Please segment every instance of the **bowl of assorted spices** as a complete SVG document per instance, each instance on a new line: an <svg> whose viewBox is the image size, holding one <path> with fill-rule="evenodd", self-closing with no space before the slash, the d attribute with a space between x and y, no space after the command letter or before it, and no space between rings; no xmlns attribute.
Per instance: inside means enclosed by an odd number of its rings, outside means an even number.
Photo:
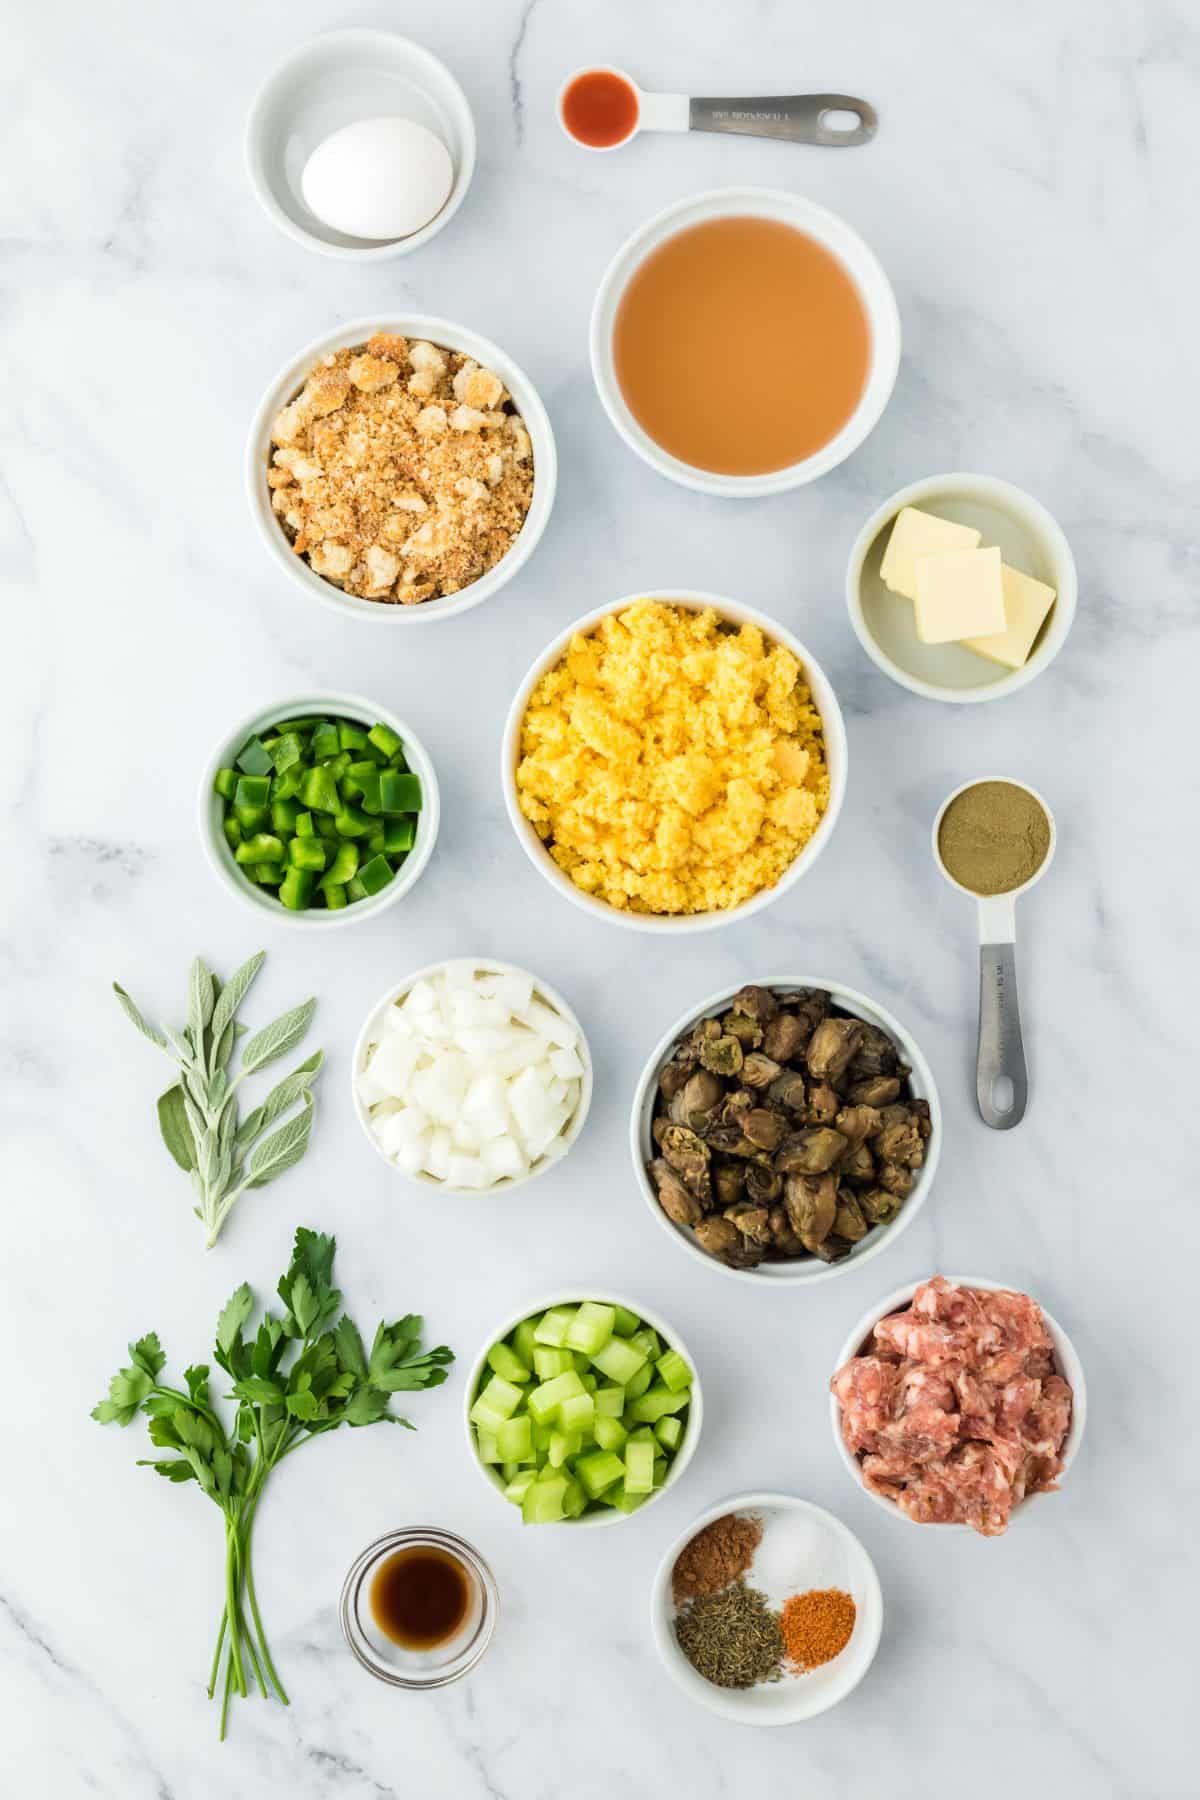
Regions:
<svg viewBox="0 0 1200 1800"><path fill-rule="evenodd" d="M688 1697L725 1718L758 1726L790 1724L815 1716L843 1700L866 1675L878 1647L884 1610L877 1573L862 1543L837 1518L811 1503L782 1493L747 1493L710 1508L689 1526L664 1556L652 1591L651 1620L656 1646L669 1675Z"/></svg>

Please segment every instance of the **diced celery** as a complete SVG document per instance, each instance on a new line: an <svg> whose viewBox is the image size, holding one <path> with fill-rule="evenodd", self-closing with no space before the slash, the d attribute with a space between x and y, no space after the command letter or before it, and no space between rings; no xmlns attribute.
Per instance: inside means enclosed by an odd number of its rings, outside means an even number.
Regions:
<svg viewBox="0 0 1200 1800"><path fill-rule="evenodd" d="M533 1367L539 1381L547 1381L564 1372L574 1369L575 1365L570 1351L539 1346L533 1350Z"/></svg>
<svg viewBox="0 0 1200 1800"><path fill-rule="evenodd" d="M581 1483L573 1478L569 1481L562 1503L565 1516L572 1519L580 1517L587 1509L588 1497Z"/></svg>
<svg viewBox="0 0 1200 1800"><path fill-rule="evenodd" d="M692 1378L692 1371L683 1357L676 1350L669 1350L658 1359L656 1366L660 1378L672 1392L678 1392L690 1386Z"/></svg>
<svg viewBox="0 0 1200 1800"><path fill-rule="evenodd" d="M520 1505L526 1493L536 1478L536 1471L531 1468L521 1470L505 1487L505 1498L514 1504Z"/></svg>
<svg viewBox="0 0 1200 1800"><path fill-rule="evenodd" d="M503 1461L500 1466L500 1473L506 1485L520 1472L521 1466L517 1461Z"/></svg>
<svg viewBox="0 0 1200 1800"><path fill-rule="evenodd" d="M593 1499L613 1483L624 1476L624 1465L620 1457L610 1451L598 1450L579 1457L575 1465L575 1474Z"/></svg>
<svg viewBox="0 0 1200 1800"><path fill-rule="evenodd" d="M625 1383L627 1402L631 1402L645 1392L649 1387L653 1379L653 1368L647 1361Z"/></svg>
<svg viewBox="0 0 1200 1800"><path fill-rule="evenodd" d="M561 1402L558 1409L559 1425L562 1431L582 1436L592 1433L595 1417L593 1396L586 1392L576 1396L569 1397Z"/></svg>
<svg viewBox="0 0 1200 1800"><path fill-rule="evenodd" d="M560 1430L552 1432L548 1453L548 1461L551 1468L560 1468L568 1458L576 1456L582 1448L582 1439L577 1433Z"/></svg>
<svg viewBox="0 0 1200 1800"><path fill-rule="evenodd" d="M649 1493L653 1488L654 1447L652 1443L636 1442L631 1438L626 1443L624 1454L625 1472L624 1483L626 1495Z"/></svg>
<svg viewBox="0 0 1200 1800"><path fill-rule="evenodd" d="M512 1383L523 1385L531 1380L531 1370L505 1342L502 1341L493 1345L487 1354L487 1363L494 1373Z"/></svg>
<svg viewBox="0 0 1200 1800"><path fill-rule="evenodd" d="M538 1322L535 1328L534 1336L537 1343L551 1347L560 1348L564 1346L568 1329L574 1316L575 1308L562 1306L549 1309Z"/></svg>
<svg viewBox="0 0 1200 1800"><path fill-rule="evenodd" d="M515 1412L524 1398L520 1387L494 1373L479 1395L479 1401L507 1418Z"/></svg>
<svg viewBox="0 0 1200 1800"><path fill-rule="evenodd" d="M534 1420L532 1427L532 1438L533 1448L536 1454L544 1456L547 1451L555 1428L548 1422L543 1423Z"/></svg>
<svg viewBox="0 0 1200 1800"><path fill-rule="evenodd" d="M593 1432L596 1443L600 1448L620 1452L626 1441L627 1433L619 1418L599 1413L594 1420Z"/></svg>
<svg viewBox="0 0 1200 1800"><path fill-rule="evenodd" d="M497 1464L502 1461L496 1437L480 1430L477 1434L478 1455L481 1461L487 1464Z"/></svg>
<svg viewBox="0 0 1200 1800"><path fill-rule="evenodd" d="M603 1385L597 1388L594 1398L595 1407L597 1415L603 1415L619 1419L625 1407L625 1390L621 1386Z"/></svg>
<svg viewBox="0 0 1200 1800"><path fill-rule="evenodd" d="M567 1347L591 1356L612 1336L615 1317L615 1307L585 1300L579 1307L569 1326L565 1342Z"/></svg>
<svg viewBox="0 0 1200 1800"><path fill-rule="evenodd" d="M532 1421L526 1413L506 1420L496 1435L502 1459L507 1462L523 1462L532 1452Z"/></svg>
<svg viewBox="0 0 1200 1800"><path fill-rule="evenodd" d="M657 1444L653 1429L648 1424L634 1424L627 1427L630 1442L647 1444L654 1448Z"/></svg>
<svg viewBox="0 0 1200 1800"><path fill-rule="evenodd" d="M527 1398L528 1409L536 1422L545 1423L555 1416L562 1401L574 1395L584 1393L580 1377L573 1369L563 1373L533 1389Z"/></svg>
<svg viewBox="0 0 1200 1800"><path fill-rule="evenodd" d="M555 1522L565 1517L563 1502L568 1489L568 1478L560 1475L554 1475L548 1480L544 1475L532 1482L526 1490L521 1503L524 1523L540 1523Z"/></svg>
<svg viewBox="0 0 1200 1800"><path fill-rule="evenodd" d="M617 1384L626 1386L647 1361L643 1352L624 1339L612 1337L592 1357L593 1365L604 1375Z"/></svg>
<svg viewBox="0 0 1200 1800"><path fill-rule="evenodd" d="M588 1371L581 1374L581 1379L587 1391L594 1394L600 1384L594 1372Z"/></svg>
<svg viewBox="0 0 1200 1800"><path fill-rule="evenodd" d="M495 1438L502 1424L506 1422L506 1415L495 1409L480 1396L475 1402L470 1410L469 1416L471 1421L478 1429L479 1433Z"/></svg>
<svg viewBox="0 0 1200 1800"><path fill-rule="evenodd" d="M641 1322L638 1316L623 1306L617 1305L615 1309L614 1331L621 1336L628 1337L639 1329Z"/></svg>
<svg viewBox="0 0 1200 1800"><path fill-rule="evenodd" d="M672 1453L677 1450L684 1434L684 1422L676 1415L666 1415L658 1421L654 1429L657 1438L667 1451Z"/></svg>
<svg viewBox="0 0 1200 1800"><path fill-rule="evenodd" d="M664 1485L669 1464L666 1455L655 1455L653 1467L653 1485L656 1489Z"/></svg>
<svg viewBox="0 0 1200 1800"><path fill-rule="evenodd" d="M646 1493L631 1493L623 1488L613 1494L609 1503L616 1510L622 1513L629 1513L635 1511L649 1499L650 1495Z"/></svg>
<svg viewBox="0 0 1200 1800"><path fill-rule="evenodd" d="M568 1352L572 1358L572 1364L578 1371L582 1375L586 1374L592 1365L590 1355L577 1350L571 1350L568 1345Z"/></svg>
<svg viewBox="0 0 1200 1800"><path fill-rule="evenodd" d="M525 1319L516 1328L512 1335L512 1343L515 1354L526 1367L533 1367L533 1357L535 1342L535 1333L536 1319Z"/></svg>
<svg viewBox="0 0 1200 1800"><path fill-rule="evenodd" d="M664 1385L657 1384L632 1401L628 1410L636 1420L653 1424L665 1415L683 1410L690 1402L690 1388L674 1393Z"/></svg>
<svg viewBox="0 0 1200 1800"><path fill-rule="evenodd" d="M630 1336L629 1341L643 1351L648 1360L653 1361L662 1353L662 1344L656 1332L646 1324Z"/></svg>

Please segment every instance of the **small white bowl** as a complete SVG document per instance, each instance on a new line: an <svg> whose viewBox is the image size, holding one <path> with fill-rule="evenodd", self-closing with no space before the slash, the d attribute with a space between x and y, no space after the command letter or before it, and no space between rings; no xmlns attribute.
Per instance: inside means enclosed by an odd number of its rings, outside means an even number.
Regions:
<svg viewBox="0 0 1200 1800"><path fill-rule="evenodd" d="M762 1727L795 1724L820 1715L847 1697L861 1683L875 1656L882 1632L883 1602L877 1572L863 1544L838 1518L812 1503L780 1492L743 1493L706 1510L674 1541L661 1562L651 1594L651 1628L657 1650L669 1676L687 1697L721 1717L738 1723ZM759 1515L765 1527L759 1554L770 1550L769 1537L787 1518L802 1519L811 1543L810 1557L797 1556L794 1576L761 1583L753 1566L745 1579L778 1608L791 1594L834 1586L851 1595L857 1612L851 1638L839 1656L811 1671L747 1689L724 1689L700 1676L680 1649L673 1629L676 1610L672 1593L672 1574L679 1554L702 1529L730 1513ZM778 1559L786 1569L787 1556Z"/></svg>
<svg viewBox="0 0 1200 1800"><path fill-rule="evenodd" d="M501 779L507 811L517 837L531 862L558 893L592 916L628 929L656 933L695 933L744 920L782 897L814 864L832 835L844 798L847 775L847 740L840 706L827 675L799 639L769 617L738 602L708 592L650 587L587 613L558 635L536 660L517 691L506 722L501 751ZM830 789L827 807L813 836L773 887L762 890L737 906L725 910L691 915L659 915L621 910L580 890L553 860L536 831L520 810L516 781L522 723L532 692L546 671L560 660L576 633L589 633L608 614L621 612L644 598L695 611L711 609L734 624L756 624L766 637L788 648L801 664L814 703L821 717Z"/></svg>
<svg viewBox="0 0 1200 1800"><path fill-rule="evenodd" d="M618 251L602 278L591 315L590 352L593 377L603 406L619 435L648 465L679 484L717 497L752 498L779 493L811 482L839 465L861 445L879 420L890 398L899 366L901 339L899 313L887 274L867 244L844 220L800 195L784 190L759 187L733 187L708 191L671 205L637 230ZM708 471L682 461L660 446L641 426L626 403L617 377L613 352L613 332L619 306L630 279L647 256L680 231L711 220L731 216L765 218L789 225L817 240L839 260L853 280L867 314L871 336L871 362L863 392L851 417L827 445L794 465L759 475L731 475Z"/></svg>
<svg viewBox="0 0 1200 1800"><path fill-rule="evenodd" d="M521 1522L520 1510L503 1499L503 1483L491 1466L480 1461L469 1416L490 1349L526 1318L558 1305L574 1305L587 1298L598 1303L623 1306L653 1328L668 1347L677 1350L692 1370L691 1396L685 1433L664 1481L634 1513L627 1514L610 1507L559 1523L575 1528L608 1526L642 1515L677 1483L692 1459L698 1444L704 1414L700 1375L693 1356L676 1331L642 1303L623 1294L580 1288L557 1292L521 1307L490 1333L472 1364L465 1387L463 1415L470 1459L490 1489L499 1496L517 1523Z"/></svg>
<svg viewBox="0 0 1200 1800"><path fill-rule="evenodd" d="M233 732L224 734L205 766L200 785L198 815L201 840L210 866L226 888L267 921L316 930L335 929L378 914L407 894L421 877L433 853L440 822L440 797L436 773L426 748L411 727L397 715L357 695L324 692L301 694L255 712ZM295 912L281 904L272 890L262 888L247 877L235 860L222 829L225 803L212 786L219 768L231 766L249 738L281 720L317 715L348 718L369 728L377 722L387 725L402 739L406 760L421 784L423 802L413 847L393 879L379 893L336 910L314 909Z"/></svg>
<svg viewBox="0 0 1200 1800"><path fill-rule="evenodd" d="M1069 542L1050 512L1027 492L996 478L964 472L927 477L900 490L878 508L860 531L850 555L846 580L846 599L852 625L861 644L877 667L899 684L922 697L954 703L978 703L1018 692L1050 666L1062 648L1074 619L1077 603L1077 573ZM924 645L917 636L913 603L885 587L879 572L890 526L904 506L916 507L982 531L981 546L998 545L1007 564L1056 589L1056 599L1024 667L1010 671L957 643Z"/></svg>
<svg viewBox="0 0 1200 1800"><path fill-rule="evenodd" d="M258 91L248 117L245 141L246 169L256 197L271 220L285 235L309 250L345 261L380 262L411 254L443 230L457 212L470 186L476 161L476 134L470 107L457 80L437 57L417 43L388 31L352 27L301 43L280 62ZM451 193L437 215L421 229L401 238L380 242L344 234L318 220L302 199L301 176L310 155L329 134L362 119L398 115L429 128L445 143L455 172Z"/></svg>
<svg viewBox="0 0 1200 1800"><path fill-rule="evenodd" d="M896 1018L864 994L822 977L803 975L794 978L766 977L752 983L770 989L816 988L829 993L838 1006L889 1034L912 1070L908 1079L912 1096L929 1102L931 1129L924 1165L916 1174L913 1189L891 1223L873 1228L843 1260L827 1264L815 1257L792 1261L764 1262L754 1269L734 1269L704 1251L689 1228L677 1225L665 1215L646 1170L655 1153L651 1131L659 1074L679 1041L703 1018L720 1011L747 982L731 984L689 1011L662 1037L646 1064L636 1090L631 1115L630 1141L635 1177L654 1218L676 1244L709 1269L743 1281L810 1285L860 1267L893 1244L910 1225L927 1200L940 1159L943 1127L940 1101L933 1073L918 1044Z"/></svg>
<svg viewBox="0 0 1200 1800"><path fill-rule="evenodd" d="M1087 1411L1087 1394L1083 1367L1071 1340L1056 1319L1038 1302L1053 1343L1058 1372L1069 1382L1073 1396L1071 1421L1063 1450L1063 1469L1058 1479L1061 1485L1074 1461L1082 1441ZM860 1491L892 1517L924 1530L935 1528L970 1530L969 1526L956 1521L937 1521L924 1524L908 1518L894 1503L864 1487L859 1462L846 1445L841 1428L842 1408L831 1390L829 1400L832 1431L838 1455ZM863 1351L879 1320L910 1305L919 1283L911 1283L897 1289L869 1309L849 1335L838 1356L834 1374ZM949 1280L958 1286L989 1291L1024 1291L1002 1282L970 1276L949 1276ZM1014 1506L1010 1524L1034 1501L1054 1496L1042 1490Z"/></svg>
<svg viewBox="0 0 1200 1800"><path fill-rule="evenodd" d="M468 329L438 316L382 313L351 321L311 341L284 366L267 389L252 422L246 452L246 483L251 510L269 554L286 575L309 595L347 616L403 627L437 622L463 614L498 592L528 561L544 532L553 505L557 478L557 454L551 423L537 391L523 371L498 345ZM320 356L364 343L376 331L391 332L465 354L500 376L527 428L532 445L534 478L532 500L519 534L505 555L487 573L457 593L412 605L372 600L349 594L314 572L294 551L272 507L267 478L270 461L271 426L279 410L298 393Z"/></svg>
<svg viewBox="0 0 1200 1800"><path fill-rule="evenodd" d="M581 1133L589 1112L593 1090L593 1064L590 1049L578 1018L562 996L546 982L515 965L488 957L447 959L413 972L373 1004L356 1041L350 1069L351 1094L355 1113L370 1144L393 1173L443 1195L478 1200L502 1193L507 1195L560 1164ZM383 1150L371 1128L369 1110L358 1095L357 1077L365 1066L368 1054L380 1038L379 1018L418 983L466 961L477 971L524 976L533 981L535 992L578 1032L578 1053L584 1066L577 1109L556 1140L552 1152L543 1155L527 1174L518 1178L506 1177L484 1189L457 1188L422 1171L413 1174L401 1169Z"/></svg>

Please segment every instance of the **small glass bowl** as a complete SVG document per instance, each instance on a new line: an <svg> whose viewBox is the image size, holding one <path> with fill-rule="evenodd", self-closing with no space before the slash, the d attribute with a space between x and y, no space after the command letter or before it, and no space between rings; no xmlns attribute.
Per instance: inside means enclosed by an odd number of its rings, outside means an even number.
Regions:
<svg viewBox="0 0 1200 1800"><path fill-rule="evenodd" d="M470 1544L453 1533L434 1527L411 1527L387 1533L366 1547L356 1559L343 1584L339 1615L346 1640L360 1664L379 1680L403 1689L420 1690L440 1688L467 1674L476 1665L491 1640L499 1605L498 1592L490 1567ZM371 1579L382 1561L400 1549L429 1546L448 1552L461 1563L472 1592L463 1624L450 1640L432 1650L411 1651L394 1642L381 1631L371 1613L369 1597Z"/></svg>

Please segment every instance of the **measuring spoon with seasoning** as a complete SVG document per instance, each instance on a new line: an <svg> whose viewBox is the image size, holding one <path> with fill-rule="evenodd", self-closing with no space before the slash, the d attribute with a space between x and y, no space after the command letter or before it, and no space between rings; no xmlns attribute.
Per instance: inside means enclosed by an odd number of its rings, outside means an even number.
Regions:
<svg viewBox="0 0 1200 1800"><path fill-rule="evenodd" d="M701 131L744 135L826 147L851 147L869 142L878 128L877 112L864 100L835 93L757 97L705 98L642 91L624 71L610 66L592 66L572 73L560 91L557 107L559 122L571 140L591 150L620 149L643 130L671 132Z"/></svg>
<svg viewBox="0 0 1200 1800"><path fill-rule="evenodd" d="M993 1129L1009 1130L1023 1119L1029 1094L1019 1008L1015 951L1015 901L1040 879L1052 860L1056 842L1054 819L1043 797L1027 785L1000 777L965 783L948 797L935 818L932 833L933 855L942 874L953 887L977 900L980 949L980 988L976 1083L977 1105L984 1122Z"/></svg>

